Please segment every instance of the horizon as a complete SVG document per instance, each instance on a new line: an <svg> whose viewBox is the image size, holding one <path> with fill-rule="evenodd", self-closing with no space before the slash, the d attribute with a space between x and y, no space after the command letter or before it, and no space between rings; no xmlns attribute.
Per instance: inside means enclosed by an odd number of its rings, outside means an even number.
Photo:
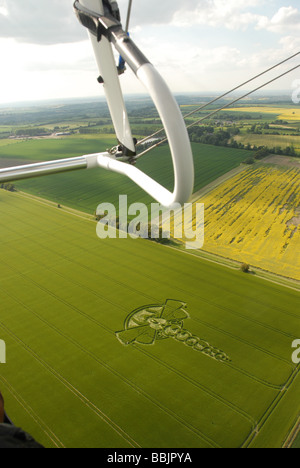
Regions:
<svg viewBox="0 0 300 468"><path fill-rule="evenodd" d="M297 0L262 0L188 0L165 0L162 6L158 0L153 0L150 6L147 0L133 2L130 31L132 38L165 79L173 93L218 93L218 89L231 89L299 50L300 12ZM100 96L105 94L97 81L98 71L87 32L78 22L72 9L72 0L54 0L50 3L45 0L27 0L26 5L18 0L0 0L0 44L2 52L2 68L0 94L0 103L32 101ZM121 80L124 94L141 93L145 90L129 70ZM292 85L299 75L295 72L268 87L268 90L292 89ZM125 22L128 0L118 0L122 18ZM297 62L293 58L291 66Z"/></svg>
<svg viewBox="0 0 300 468"><path fill-rule="evenodd" d="M14 101L0 102L0 109L14 108L47 106L48 105L70 104L78 102L80 103L97 102L106 103L106 98L102 95L95 95L93 96L87 96L55 97L47 99L31 99L20 101ZM264 92L260 91L255 93L250 97L241 99L241 102L250 101L256 102L257 100L265 98L285 98L290 100L292 106L291 94L291 90L265 90ZM222 96L227 90L220 90L221 91L193 92L183 91L174 92L173 94L175 98L182 96L187 96L203 98L208 98L218 96ZM128 93L123 95L125 100L140 99L152 101L150 96L146 93ZM232 98L239 96L237 92L231 94ZM249 88L249 90L245 89L244 92L252 91ZM225 98L219 99L224 100Z"/></svg>

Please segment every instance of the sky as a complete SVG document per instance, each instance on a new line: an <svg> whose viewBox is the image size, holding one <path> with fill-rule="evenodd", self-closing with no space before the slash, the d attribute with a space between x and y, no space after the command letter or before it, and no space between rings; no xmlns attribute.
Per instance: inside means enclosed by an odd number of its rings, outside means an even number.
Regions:
<svg viewBox="0 0 300 468"><path fill-rule="evenodd" d="M130 28L132 38L165 79L174 93L186 92L205 93L226 91L300 50L300 11L299 0L133 0ZM73 0L0 0L0 46L1 50L0 103L67 98L91 97L104 94L103 89L97 82L98 71L86 30L79 24L73 11ZM121 78L124 94L144 93L144 90L130 70ZM271 86L267 90L291 90L300 77L300 68ZM254 83L253 87L298 64L299 57ZM126 17L128 0L118 0L124 24Z"/></svg>

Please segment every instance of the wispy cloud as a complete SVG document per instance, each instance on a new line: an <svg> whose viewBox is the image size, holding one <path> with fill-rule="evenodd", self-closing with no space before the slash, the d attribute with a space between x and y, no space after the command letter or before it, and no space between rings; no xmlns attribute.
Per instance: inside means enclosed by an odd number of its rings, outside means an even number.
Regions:
<svg viewBox="0 0 300 468"><path fill-rule="evenodd" d="M254 23L259 19L259 15L252 13L251 10L263 2L256 0L203 0L198 2L194 9L189 9L182 7L173 14L173 23L178 26L201 25L207 25L213 27L224 27L230 29L240 29Z"/></svg>
<svg viewBox="0 0 300 468"><path fill-rule="evenodd" d="M287 7L281 7L276 13L273 17L269 18L265 16L258 17L257 27L260 29L265 29L271 32L282 34L291 33L300 33L300 11L296 8L291 6Z"/></svg>
<svg viewBox="0 0 300 468"><path fill-rule="evenodd" d="M72 42L76 42L80 40L86 38L86 33L76 20L72 7L72 1L68 0L10 0L6 1L2 0L0 4L0 37L5 38L13 38L18 41L27 43L50 44Z"/></svg>

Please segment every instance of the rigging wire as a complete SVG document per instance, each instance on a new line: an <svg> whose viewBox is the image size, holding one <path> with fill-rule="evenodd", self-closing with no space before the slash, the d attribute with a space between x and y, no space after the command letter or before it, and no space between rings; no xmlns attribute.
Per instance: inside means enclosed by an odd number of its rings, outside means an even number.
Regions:
<svg viewBox="0 0 300 468"><path fill-rule="evenodd" d="M188 129L196 125L218 113L243 99L265 87L292 72L299 68L300 64L281 74L269 81L251 91L223 106L215 110L189 125L187 128ZM168 138L165 138L136 156L135 160L141 157L154 149L159 146L168 141ZM147 137L146 142L151 137ZM193 111L194 114L197 111ZM300 52L296 54L297 56ZM204 106L207 107L208 104ZM284 60L286 61L290 59ZM254 79L250 80L251 81ZM225 93L228 94L230 93Z"/></svg>
<svg viewBox="0 0 300 468"><path fill-rule="evenodd" d="M243 83L235 87L229 91L223 94L203 105L199 107L195 110L185 115L184 118L185 119L198 112L213 104L219 100L236 91L242 87L259 78L269 72L289 61L299 55L300 55L300 51L299 51L286 59L269 68L261 73L257 75ZM142 144L158 135L165 130L162 128L151 135L137 142L137 146Z"/></svg>
<svg viewBox="0 0 300 468"><path fill-rule="evenodd" d="M127 17L126 21L125 32L128 33L129 31L129 26L131 14L132 4L133 0L129 0L128 7Z"/></svg>

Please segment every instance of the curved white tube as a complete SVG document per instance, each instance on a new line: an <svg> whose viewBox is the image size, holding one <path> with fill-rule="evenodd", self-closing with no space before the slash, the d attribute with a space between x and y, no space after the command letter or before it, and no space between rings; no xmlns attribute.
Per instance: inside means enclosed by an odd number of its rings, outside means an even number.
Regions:
<svg viewBox="0 0 300 468"><path fill-rule="evenodd" d="M148 176L138 169L120 161L104 160L103 156L99 157L99 165L113 171L125 174L161 204L168 207L175 203L183 204L188 201L192 194L194 185L194 168L193 157L190 142L184 120L180 111L179 107L164 80L152 65L148 62L139 64L140 52L134 44L127 43L122 35L115 37L114 44L118 51L133 70L139 80L145 87L149 93L157 109L165 129L171 150L174 172L174 192L171 193ZM127 115L124 110L123 96L120 96L120 86L116 68L111 62L112 51L105 50L112 47L103 36L99 44L94 36L90 35L92 41L97 62L107 84L106 93L117 135L124 134L124 129L129 127L123 123L127 121ZM95 11L103 12L102 0L81 0L82 4ZM132 137L127 133L125 147ZM118 140L124 144L124 137Z"/></svg>
<svg viewBox="0 0 300 468"><path fill-rule="evenodd" d="M104 155L99 155L97 160L98 166L111 171L124 175L128 177L145 191L151 196L165 207L171 207L174 202L175 204L175 197L165 188L143 172L134 166L128 164L111 158Z"/></svg>
<svg viewBox="0 0 300 468"><path fill-rule="evenodd" d="M194 166L192 150L188 134L185 123L178 105L165 82L161 76L151 64L144 64L137 72L137 76L147 89L157 109L165 129L171 151L173 161L175 185L173 194L158 201L167 206L176 203L182 203L187 202L193 193L194 183Z"/></svg>
<svg viewBox="0 0 300 468"><path fill-rule="evenodd" d="M194 185L194 167L192 151L187 131L180 109L165 82L160 75L151 64L144 64L137 72L138 77L148 90L158 111L164 126L169 142L171 150L174 169L174 192L172 193L141 171L135 167L102 155L98 157L98 163L100 167L126 175L162 205L166 207L170 207L176 203L183 204L189 200L192 194Z"/></svg>
<svg viewBox="0 0 300 468"><path fill-rule="evenodd" d="M171 150L174 172L174 193L170 192L141 171L119 160L112 161L110 157L106 162L103 156L99 156L99 166L128 176L162 205L168 207L176 203L182 204L188 201L192 194L194 183L194 168L193 157L190 142L184 120L180 111L179 107L164 80L152 65L117 23L112 27L107 35L117 50L136 75L139 80L145 87L149 93L157 109L165 129ZM122 145L131 150L133 142L118 75L113 59L112 46L103 33L99 43L96 37L90 34L96 58L100 71L103 76L107 99L118 138ZM101 14L104 12L102 0L80 0L84 6Z"/></svg>
<svg viewBox="0 0 300 468"><path fill-rule="evenodd" d="M110 112L118 140L128 149L132 152L135 152L135 149L128 117L118 75L116 71L116 65L115 60L110 42L104 36L99 43L96 37L89 33L89 35L93 48L99 72L104 81L103 85ZM80 0L80 3L84 6L89 9L103 14L104 10L102 0Z"/></svg>
<svg viewBox="0 0 300 468"><path fill-rule="evenodd" d="M194 168L192 151L185 123L181 113L179 107L164 80L141 52L119 26L118 30L115 35L111 32L112 40L116 48L148 91L157 109L163 123L171 149L174 171L174 192L172 193L137 168L117 159L110 153L95 154L71 159L13 168L6 170L0 170L0 180L14 180L52 173L98 166L127 176L165 207L170 207L174 204L182 204L188 201L192 194L194 182ZM110 41L103 35L99 43L96 37L90 34L100 72L103 76L108 103L118 139L126 150L134 154L135 150L128 118ZM98 11L100 15L104 13L102 0L81 0L82 4L89 9Z"/></svg>

